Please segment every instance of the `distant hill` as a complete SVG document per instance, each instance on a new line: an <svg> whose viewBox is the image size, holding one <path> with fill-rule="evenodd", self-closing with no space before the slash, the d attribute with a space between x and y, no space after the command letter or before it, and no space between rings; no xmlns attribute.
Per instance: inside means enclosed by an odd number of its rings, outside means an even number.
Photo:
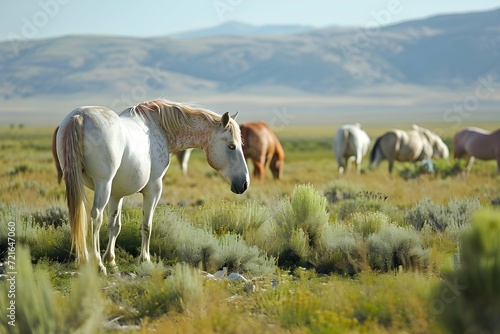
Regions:
<svg viewBox="0 0 500 334"><path fill-rule="evenodd" d="M300 33L313 30L313 27L300 25L266 25L258 26L232 21L210 28L194 30L190 31L173 34L168 36L177 39L197 39L218 36L239 36L258 35L262 36L271 35L283 35Z"/></svg>
<svg viewBox="0 0 500 334"><path fill-rule="evenodd" d="M70 36L50 39L0 43L0 99L21 98L40 95L83 93L104 93L114 95L141 89L156 89L168 92L197 93L202 91L229 92L244 89L267 92L276 87L294 92L321 94L343 93L358 88L400 84L452 88L469 86L482 77L500 78L500 9L486 12L439 16L423 20L411 21L382 28L378 31L368 32L361 28L346 29L332 28L311 30L294 26L288 27L273 26L255 27L232 22L204 31L190 32L170 37L141 39L106 36Z"/></svg>

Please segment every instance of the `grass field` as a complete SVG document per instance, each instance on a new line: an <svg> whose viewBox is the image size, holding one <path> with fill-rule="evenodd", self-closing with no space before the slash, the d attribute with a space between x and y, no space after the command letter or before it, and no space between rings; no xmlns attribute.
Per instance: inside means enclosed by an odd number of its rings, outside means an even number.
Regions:
<svg viewBox="0 0 500 334"><path fill-rule="evenodd" d="M69 232L63 185L58 184L51 154L51 128L0 128L0 261L9 261L9 222L15 222L16 258L15 327L8 324L10 282L5 278L0 283L0 333L51 332L112 333L116 332L215 333L379 333L494 332L500 330L496 315L499 299L500 252L499 229L500 182L494 161L476 161L470 176L464 177L453 160L436 162L436 175L412 175L413 165L398 163L394 175L388 176L386 162L371 172L365 159L362 175L349 174L339 178L332 148L333 128L326 126L288 126L276 132L287 154L283 181L273 181L269 172L264 182L253 181L245 195L235 195L206 162L202 151L194 151L189 166L189 176L185 179L174 159L164 181L164 191L155 216L152 242L153 264L137 264L140 243L141 195L135 195L125 199L122 231L116 244L119 272L102 277L92 268L77 268L70 253ZM222 265L252 281L211 280L203 272L215 273ZM441 129L445 142L451 145L454 129L438 124L420 124L431 129ZM378 125L366 129L372 140L388 129ZM107 243L107 231L105 225L101 230L101 247ZM475 125L490 129L500 127L490 123Z"/></svg>

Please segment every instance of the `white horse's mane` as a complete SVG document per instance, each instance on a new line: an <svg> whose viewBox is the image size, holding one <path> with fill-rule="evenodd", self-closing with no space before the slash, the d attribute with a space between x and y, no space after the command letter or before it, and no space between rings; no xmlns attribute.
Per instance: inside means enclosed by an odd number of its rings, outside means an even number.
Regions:
<svg viewBox="0 0 500 334"><path fill-rule="evenodd" d="M130 111L160 125L164 129L168 132L182 131L192 126L193 122L193 116L200 115L205 117L205 119L215 126L221 125L221 116L210 110L195 106L184 104L163 99L156 99L158 100L149 101L140 103L130 109ZM241 135L240 130L235 121L231 119L229 123L229 128L235 141L240 142L241 140Z"/></svg>

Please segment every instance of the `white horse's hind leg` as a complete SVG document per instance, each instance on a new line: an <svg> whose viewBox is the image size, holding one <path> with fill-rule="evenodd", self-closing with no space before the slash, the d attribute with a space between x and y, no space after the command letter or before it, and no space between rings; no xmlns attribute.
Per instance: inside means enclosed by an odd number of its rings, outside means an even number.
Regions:
<svg viewBox="0 0 500 334"><path fill-rule="evenodd" d="M121 230L121 213L123 201L123 198L114 197L110 197L108 206L109 216L109 225L108 230L109 238L107 248L103 258L105 263L108 263L110 267L116 267L115 256L115 245L117 237Z"/></svg>
<svg viewBox="0 0 500 334"><path fill-rule="evenodd" d="M152 227L153 214L157 204L160 198L162 189L162 182L161 178L147 185L142 191L143 195L143 217L141 229L142 240L140 258L141 263L142 261L150 262L150 252L149 250Z"/></svg>
<svg viewBox="0 0 500 334"><path fill-rule="evenodd" d="M100 254L99 232L103 221L103 217L104 209L109 200L111 191L111 182L95 182L95 191L93 205L91 210L91 214L93 226L93 254L96 261L101 271L106 275L106 270L102 262Z"/></svg>
<svg viewBox="0 0 500 334"><path fill-rule="evenodd" d="M344 164L344 158L342 157L337 157L338 167L338 171L339 175L343 175L345 167Z"/></svg>
<svg viewBox="0 0 500 334"><path fill-rule="evenodd" d="M346 169L347 173L350 173L351 165L353 162L357 164L356 159L356 157L354 156L352 156L346 159Z"/></svg>
<svg viewBox="0 0 500 334"><path fill-rule="evenodd" d="M361 175L361 166L362 158L360 153L359 152L356 158L355 157L356 169L357 175Z"/></svg>

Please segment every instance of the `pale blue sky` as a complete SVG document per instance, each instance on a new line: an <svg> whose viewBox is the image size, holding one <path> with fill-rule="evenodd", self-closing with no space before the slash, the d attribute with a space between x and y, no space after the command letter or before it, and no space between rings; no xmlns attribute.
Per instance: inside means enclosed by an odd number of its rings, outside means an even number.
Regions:
<svg viewBox="0 0 500 334"><path fill-rule="evenodd" d="M40 38L74 34L102 34L146 37L167 35L171 33L213 26L229 21L239 21L256 25L269 24L300 24L321 27L334 25L347 26L362 26L375 21L384 25L438 14L488 10L500 7L500 0L361 0L349 1L303 0L187 0L180 1L156 0L131 1L127 0L0 0L0 41L7 40L17 36L23 38Z"/></svg>

